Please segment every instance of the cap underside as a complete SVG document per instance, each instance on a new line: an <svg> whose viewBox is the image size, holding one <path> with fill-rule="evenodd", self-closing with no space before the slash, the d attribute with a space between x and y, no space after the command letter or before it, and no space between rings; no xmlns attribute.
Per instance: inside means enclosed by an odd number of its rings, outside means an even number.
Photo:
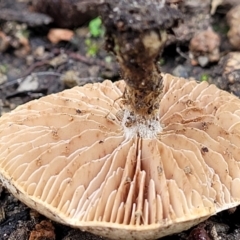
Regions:
<svg viewBox="0 0 240 240"><path fill-rule="evenodd" d="M120 99L123 93L125 85L124 81L113 83L109 81L77 87L27 103L4 115L0 120L0 178L9 190L23 202L50 218L62 223L114 239L154 239L186 229L222 210L238 205L240 201L240 193L239 189L240 179L240 99L205 82L199 83L167 75L163 75L164 93L160 106L160 124L162 128L157 134L140 137L136 130L129 138L129 130L119 117L119 112L125 111Z"/></svg>

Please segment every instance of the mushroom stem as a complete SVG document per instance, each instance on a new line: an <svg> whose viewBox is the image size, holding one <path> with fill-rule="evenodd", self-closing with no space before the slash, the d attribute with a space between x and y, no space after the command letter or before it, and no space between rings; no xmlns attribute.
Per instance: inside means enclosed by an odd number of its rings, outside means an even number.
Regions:
<svg viewBox="0 0 240 240"><path fill-rule="evenodd" d="M161 95L163 87L161 73L157 65L157 59L159 52L163 45L166 39L166 34L151 30L138 34L133 34L133 39L129 40L125 33L116 39L117 46L119 46L116 53L120 66L123 78L126 83L126 88L123 97L124 104L136 115L144 116L149 119L156 119L159 115L159 106L161 99Z"/></svg>
<svg viewBox="0 0 240 240"><path fill-rule="evenodd" d="M137 125L137 130L133 132L139 132L139 128L143 128L143 126L156 126L155 121L159 122L159 109L163 87L161 73L157 65L157 59L161 50L162 50L167 38L166 30L173 26L181 16L175 7L173 8L165 4L165 1L161 0L156 1L152 0L142 0L136 1L130 0L105 0L104 4L101 10L103 21L106 27L106 49L115 53L119 62L122 76L126 83L126 88L123 95L123 102L126 108L125 115L125 123L123 120L123 125L128 128ZM155 132L153 135L154 136L161 130L160 123ZM151 132L152 127L148 127L150 130L146 132Z"/></svg>

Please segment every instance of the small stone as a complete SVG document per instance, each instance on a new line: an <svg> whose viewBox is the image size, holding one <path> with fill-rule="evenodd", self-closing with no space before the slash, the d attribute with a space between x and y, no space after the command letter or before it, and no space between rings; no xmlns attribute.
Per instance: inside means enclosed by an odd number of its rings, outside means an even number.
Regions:
<svg viewBox="0 0 240 240"><path fill-rule="evenodd" d="M189 76L189 69L186 67L182 65L178 65L175 69L174 67L172 74L175 76L179 77L188 78Z"/></svg>
<svg viewBox="0 0 240 240"><path fill-rule="evenodd" d="M44 55L45 51L45 50L44 46L38 46L35 50L33 54L35 55L33 56L40 58Z"/></svg>
<svg viewBox="0 0 240 240"><path fill-rule="evenodd" d="M39 85L37 76L35 74L31 74L22 81L17 89L18 92L30 91L34 91L34 90L38 89L38 87Z"/></svg>
<svg viewBox="0 0 240 240"><path fill-rule="evenodd" d="M201 67L203 67L208 66L206 65L210 62L209 61L208 57L204 56L199 56L197 59L198 62Z"/></svg>
<svg viewBox="0 0 240 240"><path fill-rule="evenodd" d="M70 70L68 71L67 71L61 76L61 80L66 87L71 88L78 85L79 79L79 73L78 71Z"/></svg>

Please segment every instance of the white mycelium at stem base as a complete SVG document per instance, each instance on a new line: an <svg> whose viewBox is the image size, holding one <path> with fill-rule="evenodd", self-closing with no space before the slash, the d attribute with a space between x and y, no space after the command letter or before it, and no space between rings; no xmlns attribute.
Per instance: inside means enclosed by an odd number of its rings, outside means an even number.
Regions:
<svg viewBox="0 0 240 240"><path fill-rule="evenodd" d="M139 115L135 115L131 112L129 110L125 110L123 114L122 125L124 129L125 134L128 139L135 137L133 136L138 136L142 138L152 138L156 137L158 133L162 132L162 127L159 121L159 119L144 119L143 116Z"/></svg>

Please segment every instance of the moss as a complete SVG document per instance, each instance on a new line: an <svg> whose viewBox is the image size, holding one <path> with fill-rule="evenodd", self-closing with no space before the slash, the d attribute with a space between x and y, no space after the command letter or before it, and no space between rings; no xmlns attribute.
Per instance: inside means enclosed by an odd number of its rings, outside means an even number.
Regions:
<svg viewBox="0 0 240 240"><path fill-rule="evenodd" d="M201 75L200 80L201 81L208 81L209 79L209 74L205 73Z"/></svg>

